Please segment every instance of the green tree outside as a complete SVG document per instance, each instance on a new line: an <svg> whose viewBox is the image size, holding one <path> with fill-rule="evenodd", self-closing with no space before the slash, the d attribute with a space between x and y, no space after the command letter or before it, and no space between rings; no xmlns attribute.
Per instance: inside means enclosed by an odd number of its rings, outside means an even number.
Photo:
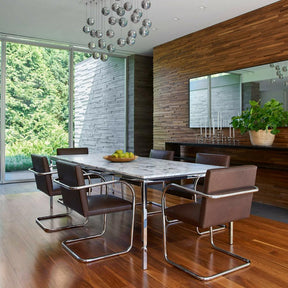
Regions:
<svg viewBox="0 0 288 288"><path fill-rule="evenodd" d="M55 154L57 148L62 147L68 147L68 119L69 115L68 100L69 58L69 52L65 50L47 48L15 43L7 43L6 54L7 54L6 95L6 171L24 170L31 166L31 153L46 155L50 155ZM78 62L86 59L89 55L82 53L75 53Z"/></svg>

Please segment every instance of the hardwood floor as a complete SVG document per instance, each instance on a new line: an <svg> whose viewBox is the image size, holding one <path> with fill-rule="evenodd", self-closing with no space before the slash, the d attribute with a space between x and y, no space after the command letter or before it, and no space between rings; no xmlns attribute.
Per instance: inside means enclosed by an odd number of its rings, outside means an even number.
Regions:
<svg viewBox="0 0 288 288"><path fill-rule="evenodd" d="M244 288L287 287L288 279L288 224L283 223L255 216L234 223L234 244L231 248L234 252L250 259L252 266L208 282L201 282L165 262L163 255L162 242L162 224L160 215L149 217L148 222L148 270L142 271L141 246L141 208L137 209L134 240L134 245L131 251L127 254L89 264L81 264L68 255L61 247L62 240L100 231L100 217L91 218L87 227L46 234L35 222L35 217L49 214L49 198L41 192L0 195L0 287L7 288L27 287L31 288L112 287L206 287L214 288L223 287ZM208 237L204 236L199 237L186 225L180 224L171 226L168 231L169 247L173 252L170 257L179 257L183 262L191 265L199 272L207 273L233 265L235 260L231 260L225 256L211 250ZM107 222L111 225L107 232L107 237L96 244L91 241L88 245L77 247L84 255L87 251L92 254L101 253L102 247L106 250L116 248L127 244L129 239L125 236L126 226L131 215L119 213L109 217ZM225 249L230 249L228 242L228 231L215 234L215 243ZM65 211L64 207L55 202L55 212ZM203 269L204 264L212 270ZM156 193L150 194L157 200Z"/></svg>

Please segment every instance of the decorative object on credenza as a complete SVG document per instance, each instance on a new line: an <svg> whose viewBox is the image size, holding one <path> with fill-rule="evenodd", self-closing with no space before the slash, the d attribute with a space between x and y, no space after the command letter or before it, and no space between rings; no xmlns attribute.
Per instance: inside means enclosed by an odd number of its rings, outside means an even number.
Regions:
<svg viewBox="0 0 288 288"><path fill-rule="evenodd" d="M238 139L235 138L235 132L234 128L229 127L228 129L213 129L209 128L203 129L200 128L200 133L197 137L197 143L202 144L217 144L234 145L238 145L239 143Z"/></svg>
<svg viewBox="0 0 288 288"><path fill-rule="evenodd" d="M204 144L217 144L234 145L238 145L239 143L238 139L235 138L235 130L229 122L227 118L223 117L221 112L217 112L217 121L213 117L212 119L208 119L204 123L200 123L200 134L196 136L197 138L197 143Z"/></svg>
<svg viewBox="0 0 288 288"><path fill-rule="evenodd" d="M262 130L254 131L256 130L251 131L250 129L249 134L250 140L252 145L265 146L271 146L273 143L275 138L275 134L272 134L270 129L268 130Z"/></svg>
<svg viewBox="0 0 288 288"><path fill-rule="evenodd" d="M272 145L276 134L280 133L279 127L284 127L288 126L288 111L285 111L282 103L274 99L272 99L261 106L260 101L249 101L250 105L248 109L242 112L241 115L232 117L232 126L236 129L240 129L241 134L244 134L245 132L249 132L251 144L253 145L268 146ZM256 138L252 138L255 136L256 134Z"/></svg>
<svg viewBox="0 0 288 288"><path fill-rule="evenodd" d="M149 32L153 22L148 18L149 16L147 10L149 10L151 6L151 0L82 0L82 2L86 7L86 23L83 27L83 32L89 36L88 41L88 46L94 59L100 59L103 61L107 61L109 57L108 54L114 53L117 49L121 50L125 45L132 46L137 42L138 36L145 37L149 35Z"/></svg>

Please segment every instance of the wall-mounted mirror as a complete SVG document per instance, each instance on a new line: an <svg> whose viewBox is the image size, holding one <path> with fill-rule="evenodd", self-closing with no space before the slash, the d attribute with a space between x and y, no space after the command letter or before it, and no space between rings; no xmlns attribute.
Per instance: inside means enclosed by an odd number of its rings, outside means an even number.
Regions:
<svg viewBox="0 0 288 288"><path fill-rule="evenodd" d="M228 127L232 116L238 115L241 111L246 109L249 104L249 100L261 101L263 104L273 98L284 104L284 109L288 110L288 60L281 62L269 64L238 70L201 77L195 78L189 80L189 128L214 127Z"/></svg>

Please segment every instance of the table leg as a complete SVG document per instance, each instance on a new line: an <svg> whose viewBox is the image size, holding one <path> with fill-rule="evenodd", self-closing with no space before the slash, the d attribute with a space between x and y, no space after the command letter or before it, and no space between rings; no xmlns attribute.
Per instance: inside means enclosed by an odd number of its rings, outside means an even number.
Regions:
<svg viewBox="0 0 288 288"><path fill-rule="evenodd" d="M147 203L146 199L147 195L147 185L144 180L141 188L142 192L142 254L142 266L143 270L146 270L147 268L147 226Z"/></svg>

